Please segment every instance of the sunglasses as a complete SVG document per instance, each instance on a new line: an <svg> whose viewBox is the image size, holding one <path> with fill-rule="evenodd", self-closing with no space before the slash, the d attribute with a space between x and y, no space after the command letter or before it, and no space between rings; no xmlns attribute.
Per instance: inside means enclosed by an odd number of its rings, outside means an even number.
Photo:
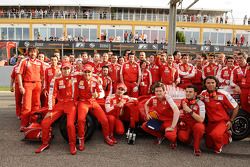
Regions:
<svg viewBox="0 0 250 167"><path fill-rule="evenodd" d="M119 89L117 90L124 91L126 90L122 88L118 88Z"/></svg>
<svg viewBox="0 0 250 167"><path fill-rule="evenodd" d="M84 73L91 73L91 71L84 71Z"/></svg>

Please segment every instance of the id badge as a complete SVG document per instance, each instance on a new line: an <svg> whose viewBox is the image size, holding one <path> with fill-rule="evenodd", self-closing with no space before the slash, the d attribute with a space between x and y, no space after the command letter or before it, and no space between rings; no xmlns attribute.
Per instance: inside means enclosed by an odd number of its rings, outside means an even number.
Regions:
<svg viewBox="0 0 250 167"><path fill-rule="evenodd" d="M141 82L141 86L144 86L146 84L143 82Z"/></svg>

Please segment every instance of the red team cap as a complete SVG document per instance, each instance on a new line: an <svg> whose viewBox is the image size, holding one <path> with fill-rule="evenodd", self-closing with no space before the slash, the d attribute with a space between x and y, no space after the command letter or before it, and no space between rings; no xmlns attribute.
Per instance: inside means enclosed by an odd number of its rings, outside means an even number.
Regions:
<svg viewBox="0 0 250 167"><path fill-rule="evenodd" d="M69 62L62 62L62 68L67 68L65 67L71 68L71 63Z"/></svg>
<svg viewBox="0 0 250 167"><path fill-rule="evenodd" d="M127 90L127 88L125 84L121 83L120 82L117 86L117 90L119 88L123 88L126 92Z"/></svg>
<svg viewBox="0 0 250 167"><path fill-rule="evenodd" d="M86 71L91 71L92 72L93 71L93 67L91 65L87 64L85 65L84 65L83 69L84 73Z"/></svg>

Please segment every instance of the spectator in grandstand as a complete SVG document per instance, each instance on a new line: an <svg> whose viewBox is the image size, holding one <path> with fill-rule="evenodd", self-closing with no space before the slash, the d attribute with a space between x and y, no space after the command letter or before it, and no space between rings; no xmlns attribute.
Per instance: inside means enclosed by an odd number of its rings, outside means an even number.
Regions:
<svg viewBox="0 0 250 167"><path fill-rule="evenodd" d="M150 71L148 69L148 62L146 60L142 60L140 61L141 75L142 75L139 88L139 96L148 95L151 93L152 80L152 76Z"/></svg>
<svg viewBox="0 0 250 167"><path fill-rule="evenodd" d="M247 15L245 15L243 21L243 25L246 25L247 17Z"/></svg>
<svg viewBox="0 0 250 167"><path fill-rule="evenodd" d="M67 116L67 130L69 139L70 153L73 155L75 155L77 151L76 148L76 141L75 124L74 126L76 115L76 102L78 98L77 86L78 88L77 78L74 77L70 75L71 71L71 64L68 62L63 62L62 65L62 77L56 79L53 91L53 96L54 100L52 101L55 101L55 97L58 101L58 102L53 108L49 105L49 111L44 118L41 125L42 127L42 145L34 152L39 153L45 150L45 149L49 148L49 145L51 137L50 133L51 125L59 118L65 113Z"/></svg>
<svg viewBox="0 0 250 167"><path fill-rule="evenodd" d="M93 68L90 64L85 64L83 70L83 76L79 76L78 80L79 86L78 85L79 90L78 117L78 126L79 146L79 150L82 151L85 149L84 142L85 126L87 113L89 112L96 117L98 121L102 126L102 130L104 138L104 140L107 144L112 146L114 145L114 141L109 137L109 125L108 120L105 114L105 113L99 104L98 105L97 99L103 98L105 95L102 86L97 79L93 77Z"/></svg>
<svg viewBox="0 0 250 167"><path fill-rule="evenodd" d="M129 42L134 42L134 36L132 32L130 32L129 37Z"/></svg>
<svg viewBox="0 0 250 167"><path fill-rule="evenodd" d="M139 35L137 31L135 35L134 34L134 39L135 43L138 43L139 41Z"/></svg>
<svg viewBox="0 0 250 167"><path fill-rule="evenodd" d="M199 156L201 155L200 144L202 138L204 133L205 133L205 127L203 123L205 118L205 112L206 114L205 106L203 102L197 98L198 89L194 86L192 85L188 85L185 90L186 94L186 99L182 99L180 109L184 110L183 111L183 116L180 117L180 120L178 126L178 132L177 130L179 140L184 143L190 144L193 138L193 142L194 154L195 156Z"/></svg>
<svg viewBox="0 0 250 167"><path fill-rule="evenodd" d="M165 86L163 83L157 82L153 87L153 91L155 95L155 96L151 97L145 104L145 110L147 118L148 121L146 122L141 126L143 130L157 138L156 144L161 144L162 140L166 137L170 142L170 148L175 149L177 145L176 143L177 133L177 123L179 118L180 112L177 106L173 100L169 95L167 95ZM160 127L158 127L159 131L157 130L153 130L149 125L149 121L151 120L154 119L158 121Z"/></svg>
<svg viewBox="0 0 250 167"><path fill-rule="evenodd" d="M21 114L21 124L20 131L23 131L24 128L29 125L29 123L31 111L37 111L40 107L40 97L43 79L44 79L44 71L43 62L37 59L38 50L34 47L32 46L28 48L28 58L21 61L17 70L18 83L20 91L20 92L23 96L23 104Z"/></svg>
<svg viewBox="0 0 250 167"><path fill-rule="evenodd" d="M124 34L124 43L127 43L128 41L128 37L129 35L127 31L125 31Z"/></svg>
<svg viewBox="0 0 250 167"><path fill-rule="evenodd" d="M139 93L139 87L141 79L141 70L139 64L138 65L135 61L135 54L133 53L129 53L129 61L124 63L121 68L120 74L120 78L121 82L125 84L127 88L127 92L129 96L134 97L138 97Z"/></svg>
<svg viewBox="0 0 250 167"><path fill-rule="evenodd" d="M232 123L237 115L239 107L237 103L229 93L220 89L218 89L219 85L219 82L216 77L213 76L209 76L205 78L204 82L204 86L206 89L201 93L200 98L205 104L206 110L206 114L208 121L206 127L206 146L209 148L213 149L216 154L221 153L223 146L230 143L232 141L231 134L232 136L230 129L232 125ZM225 109L230 109L232 110L232 114L230 117L228 111Z"/></svg>
<svg viewBox="0 0 250 167"><path fill-rule="evenodd" d="M183 62L179 64L177 68L179 74L180 80L180 84L178 86L184 89L189 85L193 84L191 79L195 76L195 70L194 66L190 63L189 62L189 55L187 54L182 54L181 57L181 62Z"/></svg>

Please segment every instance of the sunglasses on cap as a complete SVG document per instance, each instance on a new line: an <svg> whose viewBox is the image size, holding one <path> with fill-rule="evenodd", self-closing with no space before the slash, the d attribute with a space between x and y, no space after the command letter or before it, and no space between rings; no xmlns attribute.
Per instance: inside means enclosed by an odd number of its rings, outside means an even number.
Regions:
<svg viewBox="0 0 250 167"><path fill-rule="evenodd" d="M84 73L91 73L91 71L84 71Z"/></svg>
<svg viewBox="0 0 250 167"><path fill-rule="evenodd" d="M121 88L117 88L119 89L117 90L124 91L126 90L120 87Z"/></svg>

